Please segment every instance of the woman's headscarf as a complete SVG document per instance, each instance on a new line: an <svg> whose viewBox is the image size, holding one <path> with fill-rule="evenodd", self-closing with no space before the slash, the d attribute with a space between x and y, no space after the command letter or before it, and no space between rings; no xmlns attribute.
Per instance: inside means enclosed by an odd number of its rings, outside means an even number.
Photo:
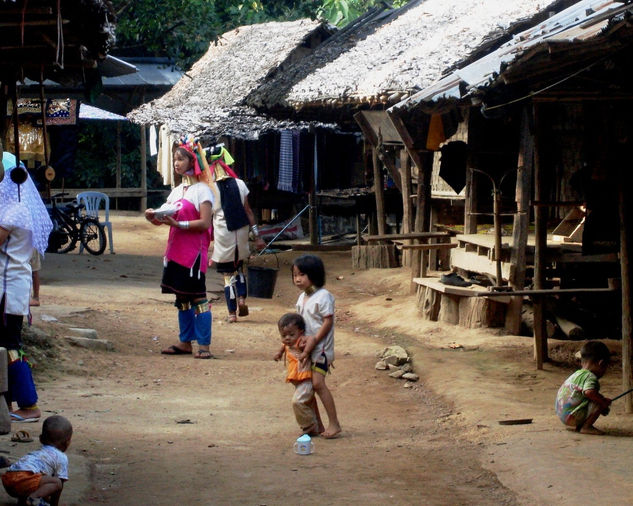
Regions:
<svg viewBox="0 0 633 506"><path fill-rule="evenodd" d="M53 226L47 210L32 180L28 174L25 182L18 186L11 178L11 172L16 168L16 159L14 155L3 151L2 161L5 173L4 177L0 183L0 226L17 227L31 231L32 244L43 256L47 248L49 236Z"/></svg>

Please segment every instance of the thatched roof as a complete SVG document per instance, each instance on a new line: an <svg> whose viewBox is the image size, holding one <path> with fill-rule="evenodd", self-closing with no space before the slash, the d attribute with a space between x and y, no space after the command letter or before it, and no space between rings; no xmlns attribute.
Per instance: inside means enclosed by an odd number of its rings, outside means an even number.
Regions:
<svg viewBox="0 0 633 506"><path fill-rule="evenodd" d="M24 0L12 1L0 0L0 80L6 83L16 79L16 75L38 81L43 68L44 77L60 83L71 84L81 84L87 72L96 71L97 63L104 60L115 41L115 15L109 0L56 0Z"/></svg>
<svg viewBox="0 0 633 506"><path fill-rule="evenodd" d="M248 103L258 108L273 110L314 108L371 105L391 105L438 80L444 71L483 43L485 38L492 32L504 33L512 26L561 1L552 0L414 0L404 7L370 19L345 33L344 37L336 36L327 41L310 56L256 90L249 98Z"/></svg>
<svg viewBox="0 0 633 506"><path fill-rule="evenodd" d="M252 108L242 105L245 97L273 75L311 51L310 47L318 43L330 33L328 27L320 22L304 19L290 22L272 22L240 27L224 34L217 43L212 43L208 51L180 80L171 90L162 97L135 109L127 117L134 122L141 124L166 124L170 131L178 135L190 133L204 139L216 138L222 135L230 135L243 138L256 138L261 132L275 128L288 127L288 122L280 122L257 114Z"/></svg>
<svg viewBox="0 0 633 506"><path fill-rule="evenodd" d="M494 87L507 89L501 95L524 93L535 94L538 90L547 91L552 84L560 85L579 71L586 72L594 66L602 82L609 82L610 91L619 90L618 85L623 85L630 89L629 78L623 75L621 80L616 76L605 77L607 69L602 67L606 56L622 52L633 43L633 30L630 23L633 6L617 0L581 0L561 12L531 26L497 49L469 62L464 62L459 68L420 92L394 106L392 110L409 110L419 106L423 109L434 110L448 104L471 99L474 94L483 94ZM505 101L508 97L497 97L497 101ZM606 67L614 65L611 60ZM583 88L590 88L586 82ZM567 79L561 80L561 74Z"/></svg>

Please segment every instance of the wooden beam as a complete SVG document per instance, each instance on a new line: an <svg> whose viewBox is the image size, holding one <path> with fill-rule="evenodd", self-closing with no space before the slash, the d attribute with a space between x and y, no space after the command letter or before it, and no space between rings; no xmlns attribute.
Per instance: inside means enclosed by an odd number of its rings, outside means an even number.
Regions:
<svg viewBox="0 0 633 506"><path fill-rule="evenodd" d="M526 276L526 254L530 213L529 204L533 171L533 154L534 142L530 127L531 118L530 108L526 107L522 110L520 131L519 150L517 165L517 176L515 194L515 198L517 209L514 217L510 275L509 283L513 290L520 290L524 288ZM521 315L523 302L522 297L513 297L507 309L505 327L509 334L519 335L521 323Z"/></svg>
<svg viewBox="0 0 633 506"><path fill-rule="evenodd" d="M58 22L55 18L54 20L32 20L30 21L26 20L22 21L6 22L0 22L0 28L14 27L29 26L57 26ZM71 22L67 19L63 19L61 24L67 24Z"/></svg>
<svg viewBox="0 0 633 506"><path fill-rule="evenodd" d="M525 296L560 295L569 295L571 296L581 294L589 294L610 293L617 292L618 288L609 287L604 288L581 288L559 289L558 288L546 289L519 290L513 291L493 291L486 293L486 296L514 296L518 295Z"/></svg>
<svg viewBox="0 0 633 506"><path fill-rule="evenodd" d="M430 250L451 249L456 247L459 245L456 243L435 243L433 244L397 244L397 249L410 250Z"/></svg>
<svg viewBox="0 0 633 506"><path fill-rule="evenodd" d="M449 232L438 231L436 232L415 232L395 234L387 234L369 235L364 237L368 242L372 241L385 240L394 240L417 239L428 239L450 237L453 235Z"/></svg>

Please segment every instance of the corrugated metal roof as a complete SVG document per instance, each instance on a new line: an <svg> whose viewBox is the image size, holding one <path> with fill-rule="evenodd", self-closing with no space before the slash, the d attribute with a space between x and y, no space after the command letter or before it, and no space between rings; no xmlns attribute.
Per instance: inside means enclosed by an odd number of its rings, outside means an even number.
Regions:
<svg viewBox="0 0 633 506"><path fill-rule="evenodd" d="M410 109L424 102L434 102L445 99L461 99L466 97L476 89L490 84L496 80L503 70L529 51L548 43L566 41L584 41L595 37L603 31L609 22L625 12L633 9L633 5L623 1L603 0L582 0L539 24L514 36L512 40L506 43L494 51L472 63L454 71L430 86L392 107L393 110Z"/></svg>
<svg viewBox="0 0 633 506"><path fill-rule="evenodd" d="M171 87L181 78L184 72L178 69L166 59L125 58L124 61L136 67L137 71L134 73L112 77L103 77L102 80L104 88L121 86L125 87L134 86L152 86Z"/></svg>
<svg viewBox="0 0 633 506"><path fill-rule="evenodd" d="M110 120L127 121L129 120L125 117L84 103L80 103L79 120Z"/></svg>

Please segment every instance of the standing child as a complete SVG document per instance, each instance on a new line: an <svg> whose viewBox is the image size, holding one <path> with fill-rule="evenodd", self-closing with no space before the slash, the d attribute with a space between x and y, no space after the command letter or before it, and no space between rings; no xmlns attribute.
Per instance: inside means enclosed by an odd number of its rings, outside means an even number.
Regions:
<svg viewBox="0 0 633 506"><path fill-rule="evenodd" d="M52 506L58 505L63 488L64 482L68 480L68 458L64 453L70 445L72 434L72 426L68 420L62 416L56 415L49 417L44 421L40 438L41 448L26 455L10 466L1 479L8 494L19 499L20 503L32 506L48 504Z"/></svg>
<svg viewBox="0 0 633 506"><path fill-rule="evenodd" d="M572 374L563 384L558 391L555 405L556 413L564 424L583 434L600 435L605 434L593 425L601 414L606 416L609 412L609 407L612 401L599 393L600 387L598 380L605 374L610 360L610 353L606 345L599 341L589 341L581 347L581 369Z"/></svg>
<svg viewBox="0 0 633 506"><path fill-rule="evenodd" d="M315 338L305 335L305 322L301 315L294 313L285 313L278 322L278 327L283 345L273 358L277 362L285 355L287 366L287 372L286 381L292 383L295 387L292 403L296 419L304 434L318 435L320 425L317 418L316 405L312 383L312 372L308 361L300 362L299 357L305 348L307 343Z"/></svg>
<svg viewBox="0 0 633 506"><path fill-rule="evenodd" d="M328 428L320 434L325 438L335 438L340 434L341 430L333 397L325 382L326 375L334 359L334 296L323 287L325 283L325 270L323 262L317 255L304 255L295 259L292 268L293 283L302 291L296 303L297 312L304 318L306 326L306 334L315 337L305 347L299 358L302 361L307 361L311 356L313 373L312 380L313 387L321 400L328 416Z"/></svg>

